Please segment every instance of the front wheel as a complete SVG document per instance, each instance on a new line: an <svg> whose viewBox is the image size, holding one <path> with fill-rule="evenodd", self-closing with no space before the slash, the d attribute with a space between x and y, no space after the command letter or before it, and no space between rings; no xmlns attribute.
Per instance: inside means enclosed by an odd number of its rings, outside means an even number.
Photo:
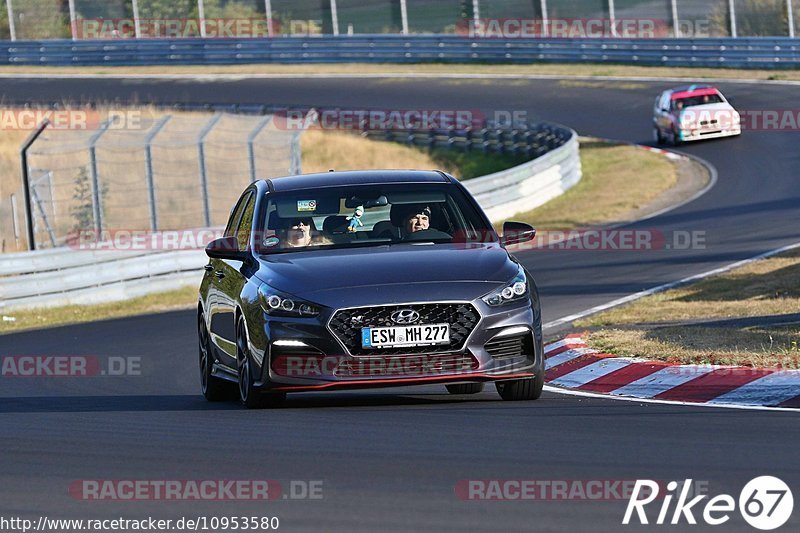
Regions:
<svg viewBox="0 0 800 533"><path fill-rule="evenodd" d="M542 373L535 377L516 380L502 381L495 384L497 391L503 400L512 401L529 401L538 399L541 395L544 383L544 377Z"/></svg>
<svg viewBox="0 0 800 533"><path fill-rule="evenodd" d="M250 409L259 409L276 406L283 402L286 397L285 393L263 393L254 387L254 380L252 374L251 357L247 340L244 321L240 320L237 335L237 366L239 398L241 403L246 407Z"/></svg>
<svg viewBox="0 0 800 533"><path fill-rule="evenodd" d="M661 128L655 127L653 131L653 138L657 145L662 146L666 144L666 141L660 129Z"/></svg>
<svg viewBox="0 0 800 533"><path fill-rule="evenodd" d="M210 402L217 402L232 399L230 384L223 379L213 376L213 365L214 363L210 345L210 339L203 315L199 315L198 320L199 354L199 362L201 377L201 388L203 396Z"/></svg>

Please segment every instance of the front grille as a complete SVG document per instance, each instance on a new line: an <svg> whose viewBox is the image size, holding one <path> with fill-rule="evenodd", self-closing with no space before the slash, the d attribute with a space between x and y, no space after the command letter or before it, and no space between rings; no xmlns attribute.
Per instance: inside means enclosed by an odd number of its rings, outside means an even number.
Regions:
<svg viewBox="0 0 800 533"><path fill-rule="evenodd" d="M485 344L484 349L494 358L507 358L520 357L525 355L530 351L529 346L530 335L525 335L516 337L502 338L498 340L493 340Z"/></svg>
<svg viewBox="0 0 800 533"><path fill-rule="evenodd" d="M397 305L340 310L335 313L329 324L330 330L346 348L351 355L406 355L458 351L463 348L467 338L480 320L480 315L472 305L467 303L456 303L452 304L437 303L433 304ZM398 326L390 318L392 313L402 309L413 309L421 315L416 324L437 324L446 323L450 325L450 343L445 345L371 349L363 349L361 343L361 327L391 327Z"/></svg>
<svg viewBox="0 0 800 533"><path fill-rule="evenodd" d="M463 373L478 370L479 362L471 354L443 354L436 355L398 356L367 357L342 361L333 373L338 377L420 377Z"/></svg>

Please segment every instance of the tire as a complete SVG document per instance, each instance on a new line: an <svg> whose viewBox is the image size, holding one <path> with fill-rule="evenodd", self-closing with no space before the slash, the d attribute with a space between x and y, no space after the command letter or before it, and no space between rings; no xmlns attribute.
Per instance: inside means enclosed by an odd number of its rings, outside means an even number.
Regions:
<svg viewBox="0 0 800 533"><path fill-rule="evenodd" d="M250 355L245 329L245 325L244 320L240 320L237 330L237 367L239 400L247 409L261 409L269 407L275 407L284 401L286 397L285 393L263 393L254 387L254 381L252 373L252 359Z"/></svg>
<svg viewBox="0 0 800 533"><path fill-rule="evenodd" d="M484 388L484 383L465 383L461 384L446 385L446 388L449 393L455 395L459 395L476 394L482 392Z"/></svg>
<svg viewBox="0 0 800 533"><path fill-rule="evenodd" d="M198 318L199 362L201 377L201 392L208 402L218 402L232 399L233 397L231 384L223 379L213 376L213 356L211 355L210 340L202 313Z"/></svg>
<svg viewBox="0 0 800 533"><path fill-rule="evenodd" d="M541 374L533 378L498 382L495 385L499 394L503 400L510 401L530 401L538 399L541 395L544 383L544 376Z"/></svg>
<svg viewBox="0 0 800 533"><path fill-rule="evenodd" d="M655 126L653 133L653 138L657 145L662 146L666 144L666 141L664 137L661 132L660 128L656 127Z"/></svg>

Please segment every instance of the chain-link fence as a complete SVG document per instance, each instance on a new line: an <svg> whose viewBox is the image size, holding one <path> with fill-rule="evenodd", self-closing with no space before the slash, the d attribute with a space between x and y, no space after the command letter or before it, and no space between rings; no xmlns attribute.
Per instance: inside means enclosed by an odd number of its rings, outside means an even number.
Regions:
<svg viewBox="0 0 800 533"><path fill-rule="evenodd" d="M221 226L226 222L232 204L247 184L256 179L301 172L299 134L274 125L271 115L193 114L151 114L127 111L110 119L98 120L97 126L83 130L47 128L28 150L30 193L36 248L60 247L77 233L140 230L156 231ZM8 250L27 248L24 190L20 189L0 198L0 236Z"/></svg>
<svg viewBox="0 0 800 533"><path fill-rule="evenodd" d="M472 23L514 20L538 21L543 36L552 36L561 28L570 31L575 24L605 21L609 27L654 22L659 30L658 37L710 37L795 36L795 30L800 24L800 0L73 0L2 0L7 8L0 10L0 39L108 38L161 37L179 38L204 37L252 37L302 35L409 33L455 33ZM616 28L612 33L592 36L618 36Z"/></svg>

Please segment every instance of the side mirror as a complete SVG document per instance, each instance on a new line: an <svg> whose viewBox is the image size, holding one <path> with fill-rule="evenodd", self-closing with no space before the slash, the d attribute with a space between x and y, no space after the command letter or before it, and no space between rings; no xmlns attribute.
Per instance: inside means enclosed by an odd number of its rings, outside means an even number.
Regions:
<svg viewBox="0 0 800 533"><path fill-rule="evenodd" d="M536 235L536 230L530 225L526 223L508 221L503 224L503 234L501 238L501 243L506 246L529 241L534 239Z"/></svg>
<svg viewBox="0 0 800 533"><path fill-rule="evenodd" d="M247 255L246 252L239 250L239 245L236 237L230 236L232 237L223 237L210 242L205 249L207 255L211 258L234 260L240 261L244 261Z"/></svg>

